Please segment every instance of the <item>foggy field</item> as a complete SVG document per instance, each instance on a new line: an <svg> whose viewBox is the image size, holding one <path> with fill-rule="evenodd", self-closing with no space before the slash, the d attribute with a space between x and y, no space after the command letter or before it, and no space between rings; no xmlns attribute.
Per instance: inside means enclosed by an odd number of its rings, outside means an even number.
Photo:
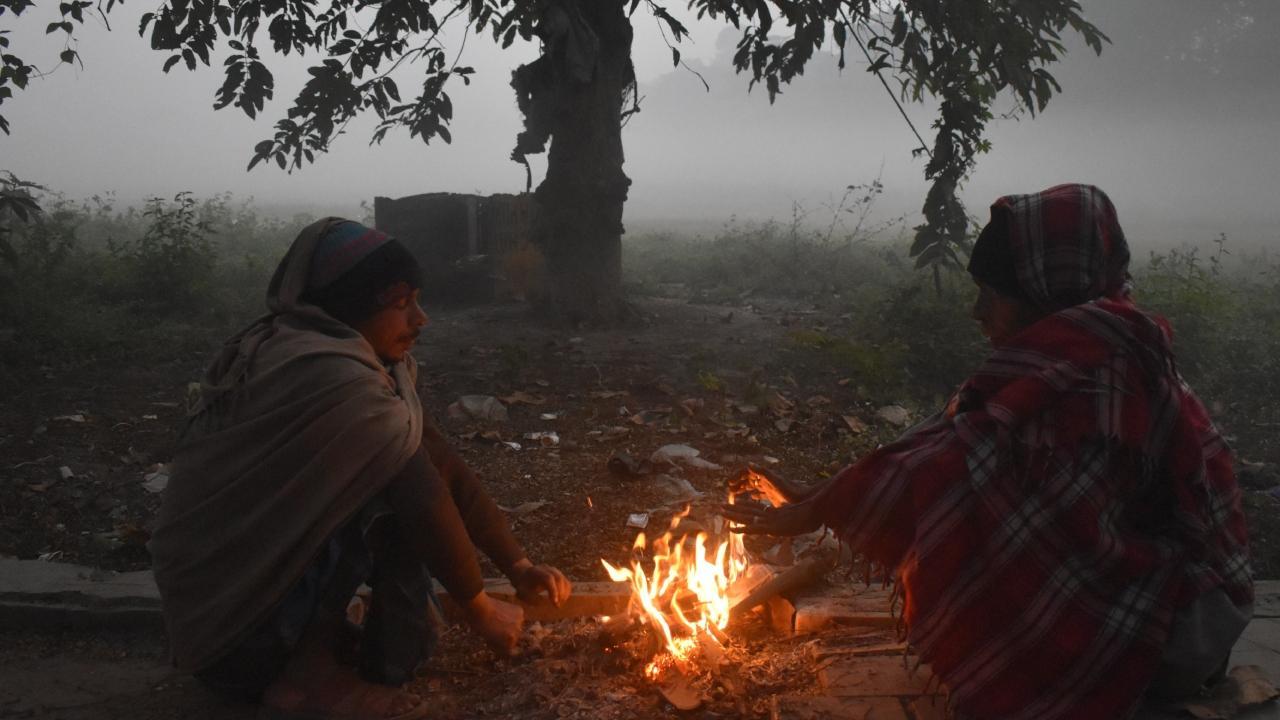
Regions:
<svg viewBox="0 0 1280 720"><path fill-rule="evenodd" d="M512 427L497 428L505 440L550 427L535 418L549 409L564 415L554 426L565 448L514 453L475 437L495 428L445 424L454 439L508 507L572 494L565 507L518 520L518 527L568 572L599 576L598 556L561 537L583 494L592 496L601 517L599 547L627 544L622 518L637 509L634 489L619 489L604 463L619 448L642 455L665 442L689 442L714 459L774 456L798 479L815 479L894 436L898 429L876 420L876 408L901 404L915 420L935 411L983 356L985 345L968 313L975 293L967 275L944 271L936 287L932 275L912 269L900 225L860 227L816 210L807 221L726 222L713 235L645 234L625 241L626 287L639 319L620 329L540 329L523 303L427 307L433 319L418 342L424 395L435 418L460 395L526 392L550 398L544 407L512 407ZM312 218L278 219L227 195L201 199L184 196L130 209L46 197L47 220L14 234L15 258L6 261L0 308L0 390L7 399L0 411L0 446L6 459L0 494L0 553L27 558L54 553L60 559L119 568L146 567L145 539L159 499L141 486L152 465L168 461L193 383L224 338L262 312L266 280L296 231ZM1174 325L1180 369L1232 439L1240 459L1259 577L1280 577L1276 520L1280 419L1280 257L1232 252L1233 238L1208 238L1201 244L1150 254L1136 241L1135 295L1143 305L1166 315ZM805 411L793 421L769 413L770 393L779 393ZM865 420L867 433L851 433L841 417ZM671 410L685 400L698 401L699 414ZM703 478L701 490L719 494L718 478ZM77 477L58 482L59 466L71 466ZM637 424L618 417L621 408L644 419Z"/></svg>

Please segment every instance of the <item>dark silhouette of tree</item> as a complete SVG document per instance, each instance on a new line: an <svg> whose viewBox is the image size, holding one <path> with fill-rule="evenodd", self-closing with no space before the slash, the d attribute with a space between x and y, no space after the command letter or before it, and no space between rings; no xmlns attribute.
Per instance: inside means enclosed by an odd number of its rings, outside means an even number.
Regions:
<svg viewBox="0 0 1280 720"><path fill-rule="evenodd" d="M626 312L620 288L622 213L630 182L624 173L621 128L637 97L631 59L632 17L641 8L661 20L672 42L673 63L680 64L678 42L688 34L679 18L657 0L170 0L143 16L139 30L155 49L170 54L163 67L211 65L221 43L230 49L221 60L225 81L216 94L215 108L234 106L254 118L276 92L263 50L315 56L308 78L270 137L254 146L249 168L266 161L290 171L314 160L357 114L372 113L379 119L371 140L378 143L394 128L421 139L449 141L453 110L449 89L468 82L474 70L460 63L462 47L446 47L440 32L448 25L491 35L506 48L518 37L541 42L540 58L515 70L512 83L526 122L512 155L518 162L532 152L548 152L548 173L535 192L543 213L534 237L548 260L550 309L569 321L614 320ZM825 45L836 49L841 69L850 50L880 76L896 101L935 97L940 103L931 138L915 151L929 157L925 171L931 183L912 252L920 266L959 265L969 222L956 190L988 143L984 136L996 97L1009 92L1023 109L1036 114L1060 88L1048 69L1064 53L1063 33L1076 32L1096 52L1107 38L1087 20L1074 0L692 0L683 13L720 20L742 32L732 63L775 99ZM47 27L69 38L60 62L79 61L69 39L86 13L95 9L105 18L112 5L73 0L59 4L60 19ZM28 82L35 69L16 55L4 54L0 75L0 104ZM413 95L404 100L392 73L412 63L420 70ZM0 0L0 14L32 8L32 0ZM7 52L9 37L0 34L0 50Z"/></svg>

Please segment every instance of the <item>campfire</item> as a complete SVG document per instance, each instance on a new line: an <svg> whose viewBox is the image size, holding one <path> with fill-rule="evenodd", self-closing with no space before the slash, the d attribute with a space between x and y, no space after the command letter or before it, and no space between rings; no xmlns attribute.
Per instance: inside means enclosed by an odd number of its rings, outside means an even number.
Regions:
<svg viewBox="0 0 1280 720"><path fill-rule="evenodd" d="M697 652L714 653L721 649L734 601L741 598L735 590L741 578L745 578L750 565L740 534L727 532L727 526L713 539L704 529L691 535L676 532L690 512L688 508L676 515L666 533L650 545L641 531L632 548L631 568L617 568L606 560L601 560L613 581L631 583L630 619L638 619L651 626L663 647L644 670L649 679L659 680L671 669L686 671ZM645 567L645 555L650 558L649 567Z"/></svg>
<svg viewBox="0 0 1280 720"><path fill-rule="evenodd" d="M682 522L689 516L689 507L671 519L669 530L650 544L642 531L635 540L630 568L620 568L602 559L605 569L614 581L630 583L631 595L628 617L622 619L623 624L643 623L650 627L659 647L644 671L650 680L661 681L670 672L689 674L700 657L711 661L705 665L715 665L727 640L726 630L734 610L771 572L766 566L751 563L739 534L730 532L728 524L718 517L714 518L715 531L680 532Z"/></svg>

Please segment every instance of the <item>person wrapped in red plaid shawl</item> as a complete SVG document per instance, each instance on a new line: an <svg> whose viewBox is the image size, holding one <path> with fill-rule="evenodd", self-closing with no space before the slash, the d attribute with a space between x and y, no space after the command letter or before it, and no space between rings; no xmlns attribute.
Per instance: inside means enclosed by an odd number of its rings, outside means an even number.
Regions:
<svg viewBox="0 0 1280 720"><path fill-rule="evenodd" d="M972 253L969 270L981 289L973 311L994 351L940 412L806 493L748 470L739 482L765 484L796 501L776 508L729 506L746 531L788 536L830 525L864 557L893 571L901 587L908 641L948 687L951 704L961 716L981 718L1090 719L1131 717L1146 697L1166 699L1194 692L1224 670L1231 647L1251 616L1253 599L1246 527L1231 452L1175 366L1167 321L1138 308L1130 297L1127 245L1110 199L1095 186L1074 184L998 199Z"/></svg>

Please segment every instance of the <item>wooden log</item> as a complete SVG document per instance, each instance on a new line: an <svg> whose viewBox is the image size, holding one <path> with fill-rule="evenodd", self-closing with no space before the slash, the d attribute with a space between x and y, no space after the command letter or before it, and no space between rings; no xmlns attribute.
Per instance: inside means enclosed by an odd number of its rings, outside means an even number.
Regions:
<svg viewBox="0 0 1280 720"><path fill-rule="evenodd" d="M771 598L782 595L795 593L810 586L822 577L831 566L828 558L815 556L802 561L775 576L752 591L731 609L731 615L739 616L766 602Z"/></svg>
<svg viewBox="0 0 1280 720"><path fill-rule="evenodd" d="M559 608L547 601L534 604L524 603L518 599L514 588L506 580L486 579L485 592L493 598L518 604L524 609L526 622L543 622L600 615L614 616L626 612L630 601L631 587L628 583L605 582L574 582L572 593ZM437 584L436 593L448 620L455 621L463 617L461 609L443 587Z"/></svg>

